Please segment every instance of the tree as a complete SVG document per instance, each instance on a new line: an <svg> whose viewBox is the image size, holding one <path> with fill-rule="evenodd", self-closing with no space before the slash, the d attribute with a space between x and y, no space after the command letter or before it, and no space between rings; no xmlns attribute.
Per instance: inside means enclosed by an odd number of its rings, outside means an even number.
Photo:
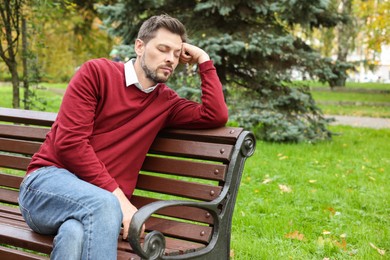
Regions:
<svg viewBox="0 0 390 260"><path fill-rule="evenodd" d="M124 44L131 45L142 22L148 17L155 14L167 13L180 19L187 27L193 42L206 50L214 60L222 82L226 87L227 96L231 101L230 105L233 112L231 119L235 120L241 125L258 126L258 135L268 140L279 141L292 141L324 139L331 135L325 126L326 121L308 92L302 89L292 88L288 86L291 81L290 72L293 69L301 70L325 80L336 76L333 61L324 58L301 39L296 37L291 32L294 24L312 28L321 26L326 27L335 26L340 19L338 14L328 8L327 1L288 1L262 1L256 0L242 1L238 0L222 1L214 0L198 1L150 0L148 1L120 1L114 5L101 7L101 11L106 17L105 21L111 34L122 37ZM251 97L244 108L234 105L234 93L246 94Z"/></svg>
<svg viewBox="0 0 390 260"><path fill-rule="evenodd" d="M3 59L11 74L12 78L13 98L12 105L15 109L20 107L19 90L19 76L17 67L17 63L18 43L20 35L20 26L22 14L22 10L24 2L23 0L14 0L6 1L2 0L0 6L0 25L2 29L0 32L0 57Z"/></svg>

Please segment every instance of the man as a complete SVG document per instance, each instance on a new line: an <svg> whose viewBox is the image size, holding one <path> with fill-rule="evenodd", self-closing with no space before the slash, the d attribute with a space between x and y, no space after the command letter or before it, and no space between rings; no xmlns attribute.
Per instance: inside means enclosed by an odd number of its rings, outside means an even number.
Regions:
<svg viewBox="0 0 390 260"><path fill-rule="evenodd" d="M141 26L135 45L136 59L123 64L110 61L106 59L96 59L85 63L71 80L63 99L57 118L40 149L33 157L21 187L19 201L22 213L29 226L38 233L56 235L51 259L116 259L117 241L122 223L123 226L123 239L127 238L130 221L137 210L129 200L135 187L139 171L148 150L159 130L166 127L191 128L210 128L225 125L228 116L221 85L212 62L205 51L186 42L185 28L177 19L164 15L151 17ZM181 98L164 84L172 74L179 63L197 63L202 83L202 103L200 104Z"/></svg>

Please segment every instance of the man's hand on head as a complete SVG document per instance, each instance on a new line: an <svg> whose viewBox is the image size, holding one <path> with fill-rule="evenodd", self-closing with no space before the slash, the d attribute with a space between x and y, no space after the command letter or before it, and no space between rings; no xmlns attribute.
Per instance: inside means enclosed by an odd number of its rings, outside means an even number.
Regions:
<svg viewBox="0 0 390 260"><path fill-rule="evenodd" d="M180 62L186 64L186 63L193 64L199 64L204 62L210 60L210 58L208 54L202 49L196 46L187 43L183 43L182 45L182 49L180 57Z"/></svg>

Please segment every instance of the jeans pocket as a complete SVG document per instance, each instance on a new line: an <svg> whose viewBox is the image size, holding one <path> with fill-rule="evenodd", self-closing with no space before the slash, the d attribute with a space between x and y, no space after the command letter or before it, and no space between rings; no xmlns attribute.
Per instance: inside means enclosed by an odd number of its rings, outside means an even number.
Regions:
<svg viewBox="0 0 390 260"><path fill-rule="evenodd" d="M35 223L34 222L28 209L24 207L19 202L19 207L22 215L25 221L32 230L38 233L41 233L39 229Z"/></svg>

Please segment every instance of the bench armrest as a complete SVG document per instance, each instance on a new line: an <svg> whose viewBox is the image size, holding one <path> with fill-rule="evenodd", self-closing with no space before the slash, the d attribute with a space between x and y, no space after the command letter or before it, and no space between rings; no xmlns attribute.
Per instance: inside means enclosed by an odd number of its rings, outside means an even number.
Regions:
<svg viewBox="0 0 390 260"><path fill-rule="evenodd" d="M160 231L153 231L147 234L143 242L143 246L141 246L141 231L143 225L151 215L164 208L175 206L184 206L200 208L208 211L213 217L215 222L211 241L207 247L197 252L198 256L211 250L217 237L219 225L219 218L217 212L217 205L210 202L195 202L175 200L169 201L157 201L144 206L135 213L130 224L128 240L134 252L143 258L141 259L162 259L165 249L165 237ZM193 253L191 253L192 257Z"/></svg>

